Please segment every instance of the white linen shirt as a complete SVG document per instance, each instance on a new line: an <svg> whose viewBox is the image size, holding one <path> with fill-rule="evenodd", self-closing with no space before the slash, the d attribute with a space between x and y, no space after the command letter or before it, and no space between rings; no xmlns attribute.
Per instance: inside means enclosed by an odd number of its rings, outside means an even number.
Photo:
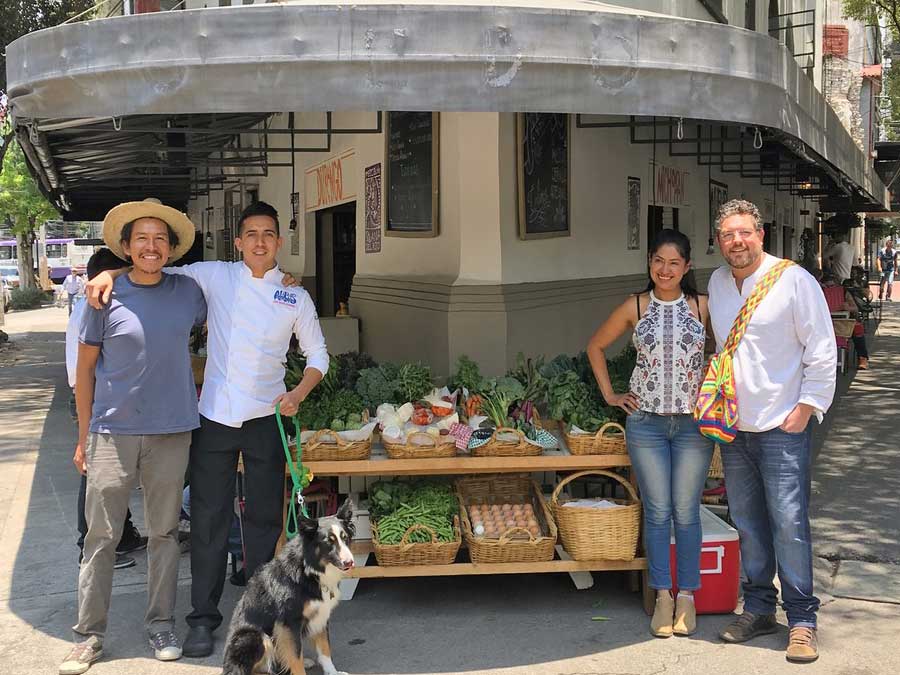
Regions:
<svg viewBox="0 0 900 675"><path fill-rule="evenodd" d="M814 278L798 265L787 269L756 309L734 355L734 373L738 406L738 428L743 431L762 432L779 427L799 402L812 405L820 422L832 402L836 383L836 344L832 321L823 293ZM759 279L781 259L764 253L765 257L759 268L743 282L740 293L729 266L723 266L714 271L709 281L709 311L718 351L722 349L737 315Z"/></svg>
<svg viewBox="0 0 900 675"><path fill-rule="evenodd" d="M85 297L81 296L74 301L72 312L69 317L66 330L65 349L65 356L68 382L71 389L75 388L77 364L78 346L79 342L78 337L84 313L84 309L87 303Z"/></svg>
<svg viewBox="0 0 900 675"><path fill-rule="evenodd" d="M314 304L307 292L301 287L285 288L282 283L283 273L276 267L266 273L263 278L254 278L250 269L242 262L233 263L209 261L178 267L167 267L164 272L187 275L198 283L208 303L207 359L198 410L206 418L227 426L238 428L246 421L274 414L274 400L284 392L285 358L292 332L296 336L309 368L315 368L324 375L328 371L329 358Z"/></svg>

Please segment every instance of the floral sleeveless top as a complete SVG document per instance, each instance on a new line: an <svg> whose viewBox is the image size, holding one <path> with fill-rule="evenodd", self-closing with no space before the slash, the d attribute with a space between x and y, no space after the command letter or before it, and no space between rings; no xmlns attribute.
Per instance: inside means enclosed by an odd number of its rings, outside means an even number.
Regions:
<svg viewBox="0 0 900 675"><path fill-rule="evenodd" d="M651 289L649 305L635 327L633 341L637 354L636 364L630 380L630 390L638 397L640 410L660 414L689 414L693 412L700 386L703 380L705 329L703 325L694 315L684 295L674 301L662 301L656 298Z"/></svg>

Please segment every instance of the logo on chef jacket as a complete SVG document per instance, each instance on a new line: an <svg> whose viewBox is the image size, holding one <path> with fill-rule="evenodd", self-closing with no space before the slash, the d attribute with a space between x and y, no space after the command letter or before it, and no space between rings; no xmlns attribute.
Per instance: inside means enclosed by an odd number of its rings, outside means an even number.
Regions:
<svg viewBox="0 0 900 675"><path fill-rule="evenodd" d="M283 290L275 290L273 299L275 303L292 307L297 305L297 297L296 293Z"/></svg>

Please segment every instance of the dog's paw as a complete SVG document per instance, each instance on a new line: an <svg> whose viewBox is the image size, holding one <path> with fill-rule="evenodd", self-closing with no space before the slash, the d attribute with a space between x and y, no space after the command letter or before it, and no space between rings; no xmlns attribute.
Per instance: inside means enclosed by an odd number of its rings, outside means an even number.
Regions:
<svg viewBox="0 0 900 675"><path fill-rule="evenodd" d="M348 675L348 673L344 671L332 670L329 671L323 670L323 674L326 675Z"/></svg>
<svg viewBox="0 0 900 675"><path fill-rule="evenodd" d="M311 668L316 666L317 664L315 660L313 659L304 657L303 661L306 668Z"/></svg>

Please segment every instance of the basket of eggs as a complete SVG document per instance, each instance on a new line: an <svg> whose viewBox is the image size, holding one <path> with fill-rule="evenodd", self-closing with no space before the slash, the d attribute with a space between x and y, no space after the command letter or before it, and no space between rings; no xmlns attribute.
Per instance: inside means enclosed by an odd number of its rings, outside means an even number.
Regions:
<svg viewBox="0 0 900 675"><path fill-rule="evenodd" d="M468 477L457 480L456 489L460 507L463 537L467 545L472 562L478 564L549 561L553 559L557 537L557 528L547 504L536 482L527 475L505 475Z"/></svg>

